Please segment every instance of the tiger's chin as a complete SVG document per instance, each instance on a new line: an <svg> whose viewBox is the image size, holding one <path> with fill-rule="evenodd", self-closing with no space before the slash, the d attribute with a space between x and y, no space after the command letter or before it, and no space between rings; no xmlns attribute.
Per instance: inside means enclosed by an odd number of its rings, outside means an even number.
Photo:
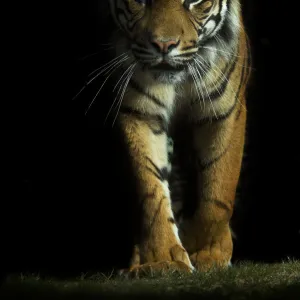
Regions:
<svg viewBox="0 0 300 300"><path fill-rule="evenodd" d="M173 66L169 64L157 64L151 65L142 63L138 63L135 74L135 78L136 77L141 80L144 77L143 81L147 78L154 82L166 84L177 84L184 81L188 78L188 74L187 69L185 65Z"/></svg>
<svg viewBox="0 0 300 300"><path fill-rule="evenodd" d="M162 66L158 65L153 67L144 68L143 71L147 73L156 81L167 84L175 84L184 81L187 76L187 72L186 72L185 68L181 67L182 68L176 68L168 66Z"/></svg>
<svg viewBox="0 0 300 300"><path fill-rule="evenodd" d="M138 69L147 76L149 76L155 81L160 83L171 84L175 84L184 81L188 77L187 66L182 63L176 63L170 59L159 59L152 63L146 63L141 60L137 59L138 63Z"/></svg>
<svg viewBox="0 0 300 300"><path fill-rule="evenodd" d="M186 72L184 71L175 71L177 72L171 71L165 71L161 72L157 71L151 71L151 74L154 79L155 80L162 83L171 84L175 84L183 81L186 77Z"/></svg>

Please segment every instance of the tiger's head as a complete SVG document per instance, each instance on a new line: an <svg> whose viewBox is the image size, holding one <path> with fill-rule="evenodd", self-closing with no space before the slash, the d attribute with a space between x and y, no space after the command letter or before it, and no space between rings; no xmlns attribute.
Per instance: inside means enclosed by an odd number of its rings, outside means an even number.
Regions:
<svg viewBox="0 0 300 300"><path fill-rule="evenodd" d="M219 54L231 53L236 43L240 25L240 8L238 0L110 0L111 11L116 23L122 30L116 42L118 53L126 52L130 53L131 59L136 62L138 67L160 81L174 82L183 80L188 73L189 65L194 63L196 59L200 57L208 64L214 61Z"/></svg>

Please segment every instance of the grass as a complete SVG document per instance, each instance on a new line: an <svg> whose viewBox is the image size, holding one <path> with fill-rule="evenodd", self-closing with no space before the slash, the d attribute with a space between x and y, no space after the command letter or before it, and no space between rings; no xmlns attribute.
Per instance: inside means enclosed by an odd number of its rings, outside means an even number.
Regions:
<svg viewBox="0 0 300 300"><path fill-rule="evenodd" d="M147 277L139 279L128 279L110 274L97 274L87 277L83 275L79 278L61 281L54 279L42 279L38 276L30 275L31 276L15 275L7 278L0 291L0 299L56 299L71 300L83 299L88 300L105 298L106 299L134 299L142 297L148 299L152 298L159 299L229 299L233 300L252 299L300 299L300 261L290 261L279 264L259 264L243 263L227 270L219 271L215 270L204 274L198 273L190 275L186 275L175 273L162 276L158 274L150 274Z"/></svg>

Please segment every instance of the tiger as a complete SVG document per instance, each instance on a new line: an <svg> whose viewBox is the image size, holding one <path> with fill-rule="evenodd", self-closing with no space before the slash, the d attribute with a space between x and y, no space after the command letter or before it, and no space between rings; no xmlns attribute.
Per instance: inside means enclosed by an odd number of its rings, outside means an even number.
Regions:
<svg viewBox="0 0 300 300"><path fill-rule="evenodd" d="M106 66L106 70L118 73L118 81L115 87L118 93L114 103L117 112L114 120L118 125L127 150L137 193L136 201L135 240L128 269L122 270L128 274L141 274L149 269L162 271L179 270L191 273L195 271L205 272L213 268L226 268L232 264L233 240L230 226L241 169L245 143L247 112L246 107L246 95L251 73L251 50L243 19L240 0L109 0L109 13L115 28L111 37L113 58Z"/></svg>

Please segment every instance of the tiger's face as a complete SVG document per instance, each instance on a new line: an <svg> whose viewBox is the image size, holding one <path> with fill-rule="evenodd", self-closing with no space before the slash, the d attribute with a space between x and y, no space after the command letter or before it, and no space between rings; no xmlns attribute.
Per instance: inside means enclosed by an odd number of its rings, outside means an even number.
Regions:
<svg viewBox="0 0 300 300"><path fill-rule="evenodd" d="M116 22L125 34L126 43L126 47L131 53L134 59L144 71L151 72L161 80L165 78L183 78L190 63L192 64L197 55L202 55L205 60L212 60L216 53L209 53L203 46L216 42L216 39L223 39L218 34L223 26L227 16L229 0L110 0L111 10Z"/></svg>

